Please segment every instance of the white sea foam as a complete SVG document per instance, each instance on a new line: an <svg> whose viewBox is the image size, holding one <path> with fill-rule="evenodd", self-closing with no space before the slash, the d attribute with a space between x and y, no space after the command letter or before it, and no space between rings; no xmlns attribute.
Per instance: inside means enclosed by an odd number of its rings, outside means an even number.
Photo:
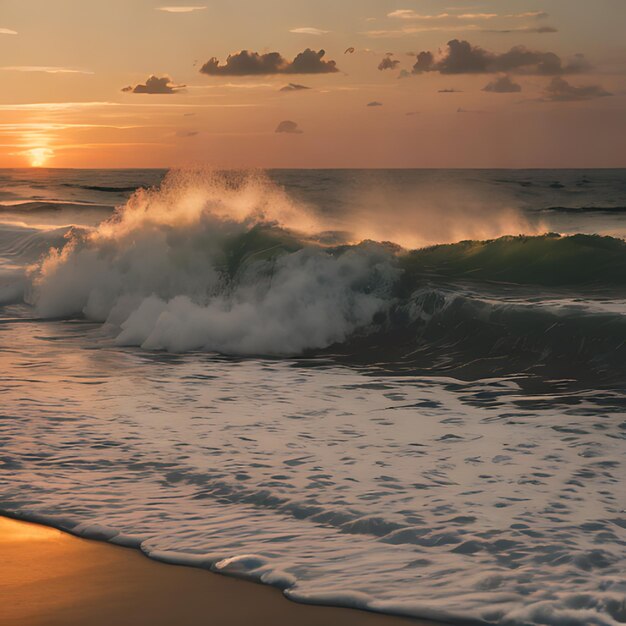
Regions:
<svg viewBox="0 0 626 626"><path fill-rule="evenodd" d="M22 347L19 355L0 352L0 365L6 374L0 384L6 418L0 421L5 472L0 474L0 509L58 526L79 534L141 548L150 558L202 567L275 585L293 599L305 602L332 603L464 623L472 618L491 624L553 626L617 626L624 621L624 500L618 484L622 474L624 413L616 396L601 392L555 397L523 395L513 380L466 383L449 379L366 375L335 367L301 367L287 361L226 361L199 355L163 357L140 352L121 352L104 344L93 326L59 323L3 325L3 335Z"/></svg>
<svg viewBox="0 0 626 626"><path fill-rule="evenodd" d="M375 314L387 306L390 287L397 276L386 248L372 244L333 254L316 245L263 259L264 249L245 249L246 240L237 240L259 224L284 229L309 233L315 231L315 220L288 199L285 193L262 177L247 177L233 181L225 176L187 173L173 176L159 190L139 191L117 215L91 231L78 231L64 248L53 251L34 272L34 284L31 298L42 317L54 317L84 314L89 319L106 322L121 345L140 345L145 348L178 351L201 349L231 353L296 354L307 348L319 348L344 339L357 328L368 325ZM229 255L238 254L246 260L236 268L237 276L228 278L224 266L229 263ZM270 241L265 247L280 247L280 243Z"/></svg>

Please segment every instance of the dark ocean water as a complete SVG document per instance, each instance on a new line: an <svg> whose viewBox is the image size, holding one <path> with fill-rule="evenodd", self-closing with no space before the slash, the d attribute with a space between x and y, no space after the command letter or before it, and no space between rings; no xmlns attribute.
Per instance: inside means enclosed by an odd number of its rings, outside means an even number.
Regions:
<svg viewBox="0 0 626 626"><path fill-rule="evenodd" d="M291 599L351 605L463 623L609 625L624 623L626 369L626 170L454 170L213 172L202 170L40 170L0 170L0 511L139 548L154 558L214 568L280 586Z"/></svg>

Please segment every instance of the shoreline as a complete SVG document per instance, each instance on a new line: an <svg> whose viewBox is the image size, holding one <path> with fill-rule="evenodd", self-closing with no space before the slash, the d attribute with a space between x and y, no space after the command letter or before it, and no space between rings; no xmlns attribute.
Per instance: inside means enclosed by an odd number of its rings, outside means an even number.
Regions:
<svg viewBox="0 0 626 626"><path fill-rule="evenodd" d="M2 602L2 626L103 626L107 624L165 626L175 623L184 626L206 624L208 620L223 626L241 626L251 624L281 626L321 626L328 623L349 626L444 626L439 622L401 617L357 609L292 602L277 588L185 565L168 564L149 558L139 550L92 539L86 539L52 527L1 514L0 522L0 594L12 600Z"/></svg>

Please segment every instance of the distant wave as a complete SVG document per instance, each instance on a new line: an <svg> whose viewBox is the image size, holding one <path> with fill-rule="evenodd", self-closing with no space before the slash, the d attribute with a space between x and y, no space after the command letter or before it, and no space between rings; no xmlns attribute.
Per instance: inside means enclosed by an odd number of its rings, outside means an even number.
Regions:
<svg viewBox="0 0 626 626"><path fill-rule="evenodd" d="M589 206L573 207L555 206L542 209L542 212L551 212L574 213L621 213L626 212L626 206L607 206L603 207Z"/></svg>
<svg viewBox="0 0 626 626"><path fill-rule="evenodd" d="M115 193L122 193L135 192L139 187L135 185L131 186L113 186L91 185L83 185L72 183L62 183L62 186L87 190L94 191L106 192Z"/></svg>
<svg viewBox="0 0 626 626"><path fill-rule="evenodd" d="M58 212L70 209L112 211L114 207L110 205L105 205L86 202L58 200L47 200L37 201L27 200L29 201L9 202L0 202L0 212L27 212L32 213L53 211Z"/></svg>

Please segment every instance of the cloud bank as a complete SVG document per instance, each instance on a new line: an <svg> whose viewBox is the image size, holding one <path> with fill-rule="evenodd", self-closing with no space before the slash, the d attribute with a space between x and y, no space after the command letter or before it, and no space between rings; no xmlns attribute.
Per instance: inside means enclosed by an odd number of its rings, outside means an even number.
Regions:
<svg viewBox="0 0 626 626"><path fill-rule="evenodd" d="M523 46L516 46L504 53L495 53L474 45L465 40L452 39L448 42L446 50L437 56L429 51L420 52L417 56L417 61L413 67L413 73L438 72L442 74L460 74L510 72L522 74L550 75L555 76L582 72L588 65L583 55L577 55L571 60L565 63L556 53L531 50Z"/></svg>
<svg viewBox="0 0 626 626"><path fill-rule="evenodd" d="M201 73L212 76L238 76L284 74L311 74L334 73L339 71L334 60L324 61L325 53L324 49L317 51L308 48L297 55L292 61L288 61L279 52L273 52L262 54L245 50L229 55L226 60L225 64L221 65L219 60L215 57L211 58L200 69Z"/></svg>

